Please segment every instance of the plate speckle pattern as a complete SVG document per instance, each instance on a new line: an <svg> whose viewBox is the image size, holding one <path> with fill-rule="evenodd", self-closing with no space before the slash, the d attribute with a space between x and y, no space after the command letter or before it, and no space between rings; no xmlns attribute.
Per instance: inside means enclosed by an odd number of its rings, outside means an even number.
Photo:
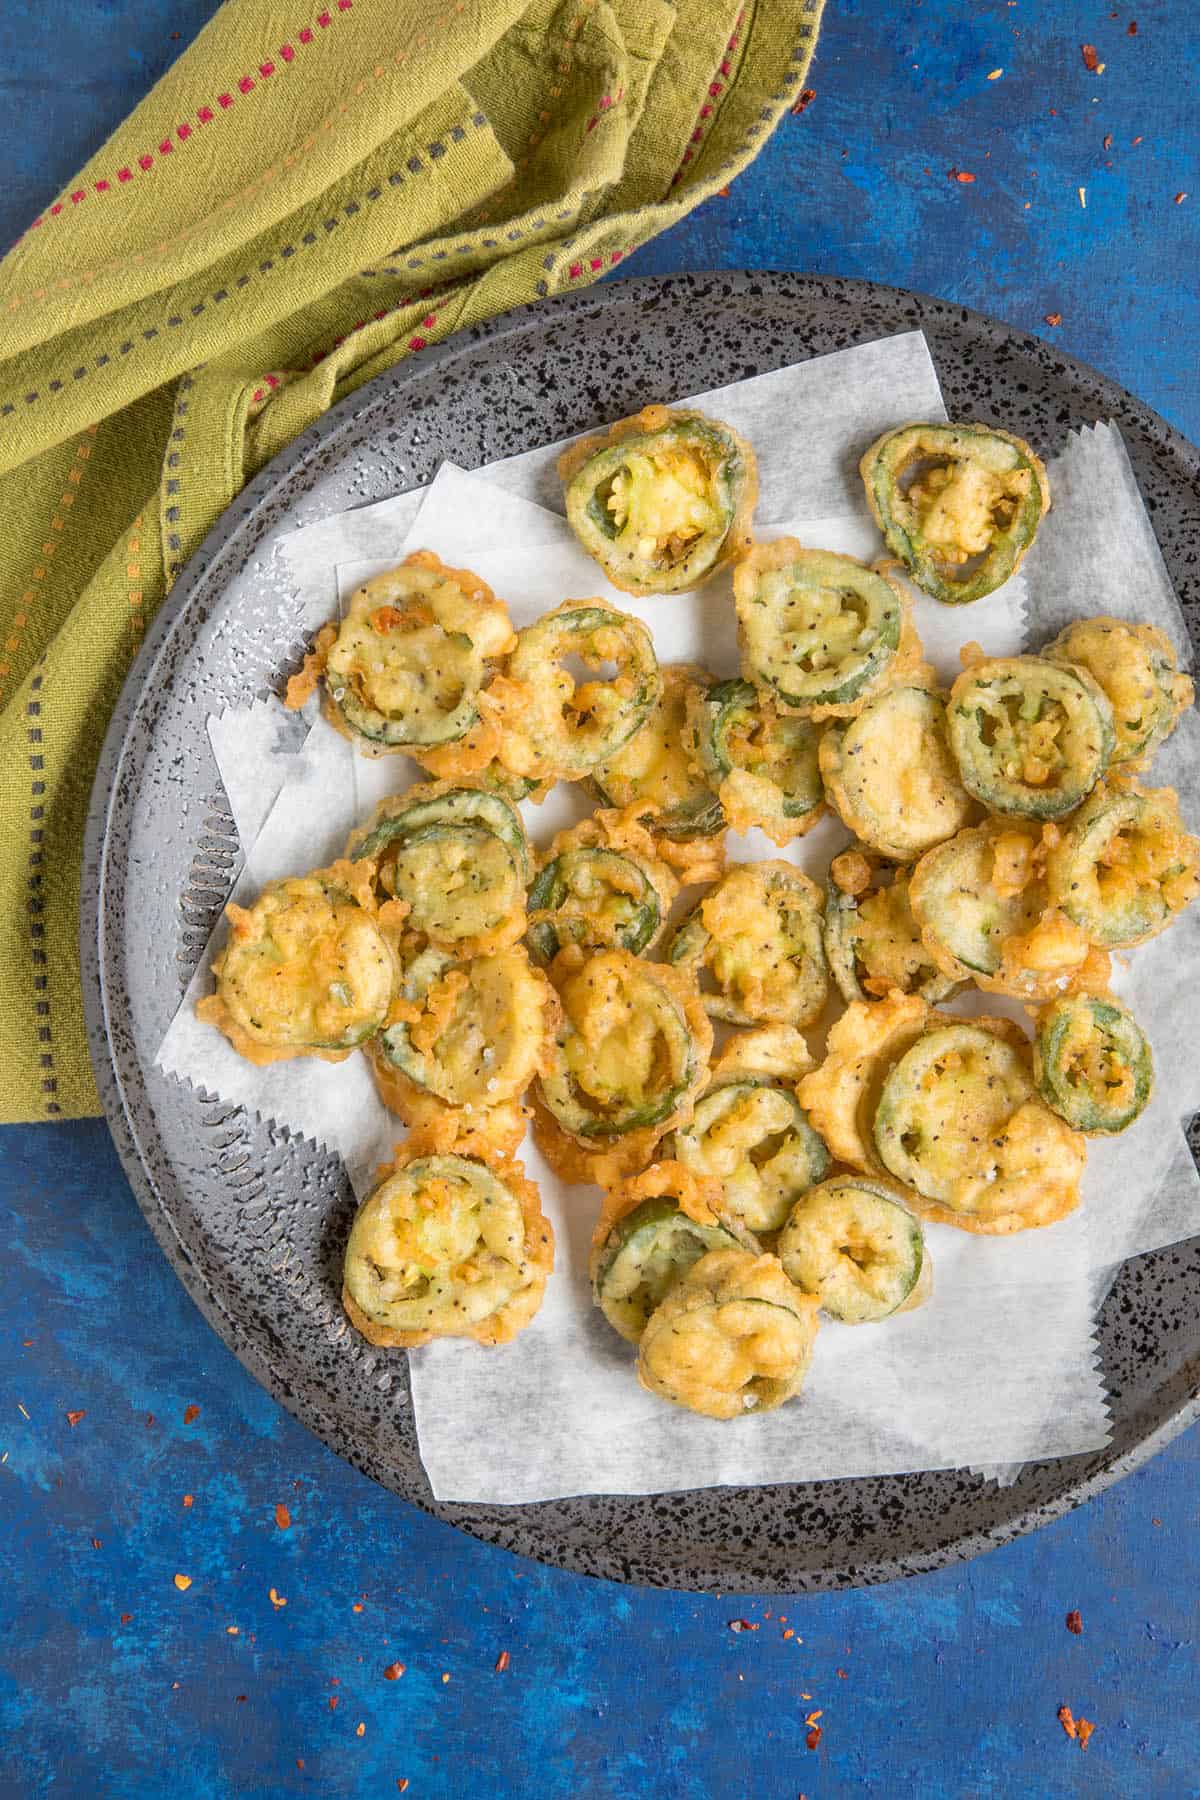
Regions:
<svg viewBox="0 0 1200 1800"><path fill-rule="evenodd" d="M205 1316L261 1382L330 1446L393 1491L485 1540L581 1573L679 1589L793 1591L884 1581L973 1555L1058 1516L1145 1459L1200 1412L1200 1238L1126 1263L1104 1309L1099 1346L1112 1393L1114 1440L1102 1452L1031 1466L1006 1490L961 1471L752 1489L725 1488L641 1497L588 1497L513 1507L438 1505L419 1462L404 1353L373 1350L349 1330L341 1314L339 1260L354 1203L336 1160L307 1142L160 1073L152 1059L231 885L241 852L204 729L208 714L277 688L299 654L296 605L274 544L297 526L430 480L446 457L470 468L626 415L653 397L685 394L900 331L925 330L952 417L997 419L1052 456L1073 427L1110 417L1119 424L1194 638L1200 618L1200 454L1159 418L1104 378L1036 340L953 305L859 283L778 273L630 281L530 310L464 336L365 386L299 439L245 490L179 578L127 683L102 752L86 843L81 942L89 1036L103 1103L132 1185L156 1237Z"/></svg>

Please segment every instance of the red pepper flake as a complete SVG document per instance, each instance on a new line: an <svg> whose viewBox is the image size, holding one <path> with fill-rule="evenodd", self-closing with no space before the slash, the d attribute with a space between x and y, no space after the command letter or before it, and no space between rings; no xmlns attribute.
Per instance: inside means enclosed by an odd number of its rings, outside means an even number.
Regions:
<svg viewBox="0 0 1200 1800"><path fill-rule="evenodd" d="M86 1415L86 1410L76 1410L66 1412L67 1421L70 1427L75 1427Z"/></svg>
<svg viewBox="0 0 1200 1800"><path fill-rule="evenodd" d="M1045 323L1053 327L1061 326L1062 322L1062 317L1061 313L1055 312L1044 315Z"/></svg>
<svg viewBox="0 0 1200 1800"><path fill-rule="evenodd" d="M789 1627L782 1634L784 1640L792 1639L795 1635L794 1629Z"/></svg>
<svg viewBox="0 0 1200 1800"><path fill-rule="evenodd" d="M353 1603L352 1607L352 1611L356 1613L360 1613L364 1610L362 1603Z"/></svg>
<svg viewBox="0 0 1200 1800"><path fill-rule="evenodd" d="M305 1766L304 1758L296 1758L296 1765L298 1769L303 1770Z"/></svg>
<svg viewBox="0 0 1200 1800"><path fill-rule="evenodd" d="M494 1668L494 1672L503 1672L507 1670L509 1666L510 1660L509 1652L505 1649L500 1652L495 1663Z"/></svg>
<svg viewBox="0 0 1200 1800"><path fill-rule="evenodd" d="M822 1737L822 1730L820 1726L813 1726L807 1731L805 1740L807 1748L814 1752L818 1747Z"/></svg>
<svg viewBox="0 0 1200 1800"><path fill-rule="evenodd" d="M273 1607L277 1610L287 1605L287 1599L277 1594L276 1589L272 1586L269 1591L269 1597L272 1603Z"/></svg>
<svg viewBox="0 0 1200 1800"><path fill-rule="evenodd" d="M190 1509L194 1503L194 1496L189 1493L183 1495L182 1500L182 1504L185 1509Z"/></svg>
<svg viewBox="0 0 1200 1800"><path fill-rule="evenodd" d="M119 1617L119 1622L123 1625L130 1623L132 1621L133 1615L128 1613L122 1613Z"/></svg>
<svg viewBox="0 0 1200 1800"><path fill-rule="evenodd" d="M399 1662L395 1662L386 1666L383 1671L384 1680L394 1681L402 1677L405 1672L405 1665Z"/></svg>
<svg viewBox="0 0 1200 1800"><path fill-rule="evenodd" d="M155 1423L155 1416L152 1412L145 1415L145 1423L147 1428L152 1427Z"/></svg>
<svg viewBox="0 0 1200 1800"><path fill-rule="evenodd" d="M441 1678L443 1684L448 1684L450 1680L450 1676L448 1672L443 1672Z"/></svg>
<svg viewBox="0 0 1200 1800"><path fill-rule="evenodd" d="M402 1792L406 1791L409 1785L409 1778L398 1778L396 1783L398 1791Z"/></svg>
<svg viewBox="0 0 1200 1800"><path fill-rule="evenodd" d="M1180 191L1175 194L1174 198L1174 202L1177 206L1189 197L1187 191Z"/></svg>
<svg viewBox="0 0 1200 1800"><path fill-rule="evenodd" d="M790 110L792 116L801 116L816 98L816 90L810 87L806 87L800 93Z"/></svg>
<svg viewBox="0 0 1200 1800"><path fill-rule="evenodd" d="M227 1635L235 1636L239 1635L239 1628L235 1625L231 1625L225 1628Z"/></svg>
<svg viewBox="0 0 1200 1800"><path fill-rule="evenodd" d="M190 1425L200 1414L200 1409L198 1405L194 1404L189 1404L185 1409L183 1415L183 1424Z"/></svg>
<svg viewBox="0 0 1200 1800"><path fill-rule="evenodd" d="M1131 140L1133 146L1135 147L1143 141L1143 137L1140 133Z"/></svg>
<svg viewBox="0 0 1200 1800"><path fill-rule="evenodd" d="M752 1622L745 1619L733 1619L728 1622L728 1628L733 1632L737 1633L745 1631L755 1631L759 1628L757 1623Z"/></svg>
<svg viewBox="0 0 1200 1800"><path fill-rule="evenodd" d="M1102 147L1106 150L1111 149L1113 144L1113 134L1107 133L1102 142Z"/></svg>
<svg viewBox="0 0 1200 1800"><path fill-rule="evenodd" d="M847 1671L843 1668L839 1667L836 1670L836 1675L838 1679L844 1680L848 1679Z"/></svg>
<svg viewBox="0 0 1200 1800"><path fill-rule="evenodd" d="M1066 1735L1073 1740L1077 1738L1077 1726L1071 1709L1063 1704L1058 1710L1057 1717Z"/></svg>
<svg viewBox="0 0 1200 1800"><path fill-rule="evenodd" d="M292 1523L290 1513L286 1505L281 1502L276 1504L274 1511L275 1524L282 1531L288 1530Z"/></svg>
<svg viewBox="0 0 1200 1800"><path fill-rule="evenodd" d="M1083 43L1080 48L1085 68L1092 73L1103 73L1106 65L1099 60L1098 53L1094 45Z"/></svg>
<svg viewBox="0 0 1200 1800"><path fill-rule="evenodd" d="M1136 20L1130 22L1127 28L1127 35L1132 37L1138 35L1138 26Z"/></svg>
<svg viewBox="0 0 1200 1800"><path fill-rule="evenodd" d="M334 1695L329 1697L328 1704L330 1710L333 1711L337 1710L339 1696Z"/></svg>
<svg viewBox="0 0 1200 1800"><path fill-rule="evenodd" d="M1090 1738L1096 1728L1094 1724L1081 1716L1077 1722L1078 1740L1081 1751L1086 1750Z"/></svg>
<svg viewBox="0 0 1200 1800"><path fill-rule="evenodd" d="M177 1589L182 1592L186 1592L192 1584L192 1578L185 1574L180 1573L176 1573L173 1578L174 1584Z"/></svg>
<svg viewBox="0 0 1200 1800"><path fill-rule="evenodd" d="M91 1540L91 1544L93 1548L99 1550L102 1546L102 1541L98 1538L93 1537Z"/></svg>
<svg viewBox="0 0 1200 1800"><path fill-rule="evenodd" d="M240 1694L235 1697L236 1703L245 1703L248 1697L244 1694Z"/></svg>
<svg viewBox="0 0 1200 1800"><path fill-rule="evenodd" d="M361 1738L365 1735L365 1722L360 1721L356 1727L356 1735Z"/></svg>
<svg viewBox="0 0 1200 1800"><path fill-rule="evenodd" d="M1078 1609L1073 1609L1066 1614L1065 1624L1068 1631L1075 1635L1082 1635L1083 1629L1081 1614Z"/></svg>
<svg viewBox="0 0 1200 1800"><path fill-rule="evenodd" d="M815 1726L823 1715L823 1710L818 1709L806 1716L805 1721L806 1726L812 1727Z"/></svg>
<svg viewBox="0 0 1200 1800"><path fill-rule="evenodd" d="M951 167L947 172L949 178L963 184L975 183L976 178L975 174L966 170L961 170L956 167Z"/></svg>

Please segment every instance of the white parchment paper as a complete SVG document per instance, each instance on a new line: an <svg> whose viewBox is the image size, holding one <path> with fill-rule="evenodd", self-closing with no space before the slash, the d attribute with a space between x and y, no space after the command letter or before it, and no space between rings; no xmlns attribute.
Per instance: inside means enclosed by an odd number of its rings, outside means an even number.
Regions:
<svg viewBox="0 0 1200 1800"><path fill-rule="evenodd" d="M850 348L683 399L730 423L756 446L760 484L755 524L760 536L795 528L795 522L847 517L866 518L856 459L881 432L912 420L944 420L946 413L924 333L917 331ZM314 523L282 538L278 546L303 605L302 628L312 631L331 615L335 596L334 569L341 564L374 562L387 568L408 536L426 492L417 490ZM490 464L486 475L492 485L561 515L563 494L554 467L566 439Z"/></svg>
<svg viewBox="0 0 1200 1800"><path fill-rule="evenodd" d="M1097 1270L1200 1232L1200 1181L1183 1131L1200 1102L1194 1003L1200 992L1200 906L1192 906L1164 934L1114 960L1113 988L1128 1004L1151 1038L1156 1072L1155 1094L1139 1120L1118 1138L1090 1147L1086 1190L1090 1241ZM1184 668L1193 663L1190 639L1118 428L1101 423L1072 434L1067 448L1048 465L1054 507L1025 564L1032 648L1038 648L1076 617L1103 614L1160 627L1174 645ZM1178 791L1184 816L1194 831L1200 826L1200 714L1191 708L1140 779L1148 786L1170 785Z"/></svg>
<svg viewBox="0 0 1200 1800"><path fill-rule="evenodd" d="M421 1454L439 1498L515 1502L580 1492L639 1492L731 1482L777 1482L1039 1458L1095 1448L1108 1436L1103 1391L1095 1366L1087 1211L1047 1231L998 1242L931 1227L936 1292L929 1306L875 1331L824 1325L806 1394L798 1405L726 1428L664 1407L637 1389L630 1355L592 1305L586 1283L586 1248L599 1201L595 1190L559 1184L529 1144L523 1153L558 1233L557 1267L539 1318L511 1347L483 1356L473 1345L437 1343L411 1357ZM675 600L639 602L611 593L558 516L536 502L554 498L551 450L540 450L476 476L447 467L428 490L295 533L284 547L318 625L356 583L420 545L479 569L524 625L564 597L602 593L647 619L662 661L700 660L720 674L737 668L728 584ZM945 416L923 339L917 333L764 376L704 400L754 439L767 477L758 521L765 535L789 529L811 543L868 556L879 549L855 473L857 453L879 431L910 418ZM359 1194L401 1129L379 1104L360 1058L338 1066L296 1063L260 1070L243 1063L190 1009L207 984L207 957L159 1053L162 1066L256 1112L290 1124L341 1154ZM316 718L253 844L235 897L245 900L270 878L317 864L340 851L349 828L384 793L407 785L414 773L402 758L369 761ZM999 654L1023 645L1025 585L1018 579L965 620L921 596L916 621L944 678L957 672L957 644L969 634ZM590 803L563 783L527 820L540 845ZM821 873L841 829L830 822L788 853ZM755 832L728 844L733 860L780 854Z"/></svg>

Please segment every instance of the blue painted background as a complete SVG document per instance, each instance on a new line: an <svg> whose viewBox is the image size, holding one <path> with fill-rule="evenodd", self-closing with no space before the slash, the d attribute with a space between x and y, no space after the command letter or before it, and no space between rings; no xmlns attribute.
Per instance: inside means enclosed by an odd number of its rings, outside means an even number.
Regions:
<svg viewBox="0 0 1200 1800"><path fill-rule="evenodd" d="M895 1588L804 1600L702 1599L596 1585L523 1563L430 1522L344 1467L262 1393L200 1320L145 1229L100 1123L0 1132L0 1191L11 1213L0 1268L0 1794L159 1797L388 1795L405 1779L410 1800L598 1796L788 1800L844 1794L958 1796L1200 1796L1196 1753L1200 1439L1195 1432L1079 1514L977 1562ZM1135 390L1193 438L1200 438L1196 286L1200 255L1200 11L1193 0L1155 0L1119 10L1072 0L832 0L803 120L789 120L733 190L630 261L628 273L757 263L863 276L952 297L1048 336ZM216 10L209 0L9 0L0 73L0 241L9 242ZM1063 1702L1098 1725L1085 1756L1055 1722ZM821 1744L806 1749L804 1717L820 1710ZM1082 42L1096 44L1104 74L1084 69Z"/></svg>

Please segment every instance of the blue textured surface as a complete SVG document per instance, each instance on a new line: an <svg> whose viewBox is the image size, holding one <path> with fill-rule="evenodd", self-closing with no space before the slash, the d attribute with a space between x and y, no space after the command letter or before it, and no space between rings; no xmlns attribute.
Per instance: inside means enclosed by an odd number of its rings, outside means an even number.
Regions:
<svg viewBox="0 0 1200 1800"><path fill-rule="evenodd" d="M1076 1516L974 1563L892 1589L800 1600L699 1599L596 1585L517 1561L429 1521L340 1464L261 1392L199 1318L150 1238L100 1123L0 1133L0 1188L12 1214L0 1280L4 1379L0 1433L0 1794L108 1797L392 1794L406 1777L411 1800L612 1795L780 1800L848 1793L992 1796L1196 1794L1198 1437L1195 1432ZM630 273L755 263L865 276L956 298L1058 341L1136 391L1191 436L1200 438L1200 393L1195 374L1200 23L1193 0L1154 0L1131 13L1060 1L832 1L804 120L789 121L734 189L627 264ZM58 0L6 9L0 242L16 234L216 8L205 0ZM1063 1702L1099 1725L1084 1757L1054 1715ZM820 1709L821 1744L807 1750L805 1716ZM1096 44L1105 74L1083 68L1082 41ZM1082 1611L1082 1637L1064 1629L1070 1608Z"/></svg>

